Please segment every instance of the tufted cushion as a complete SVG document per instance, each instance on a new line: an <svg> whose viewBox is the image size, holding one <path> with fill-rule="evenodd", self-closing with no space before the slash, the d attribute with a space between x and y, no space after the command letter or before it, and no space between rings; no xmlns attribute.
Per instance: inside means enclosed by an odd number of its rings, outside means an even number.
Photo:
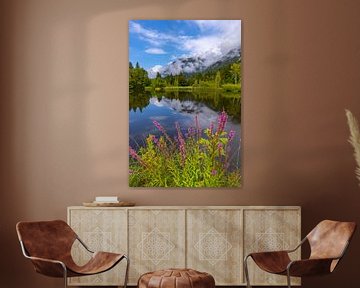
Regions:
<svg viewBox="0 0 360 288"><path fill-rule="evenodd" d="M215 281L212 275L204 272L200 272L195 270L189 269L167 269L147 273L142 275L139 279L138 284L138 288L211 288L215 287Z"/></svg>

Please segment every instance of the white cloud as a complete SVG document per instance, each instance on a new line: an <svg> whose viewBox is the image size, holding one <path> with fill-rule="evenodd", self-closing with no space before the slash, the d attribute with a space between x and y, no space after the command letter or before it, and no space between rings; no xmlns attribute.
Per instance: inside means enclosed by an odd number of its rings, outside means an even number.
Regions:
<svg viewBox="0 0 360 288"><path fill-rule="evenodd" d="M145 28L140 24L133 21L130 21L129 27L129 31L133 33L137 33L140 37L142 40L146 41L155 46L160 46L168 42L177 42L178 35L172 35L164 33L159 32L155 30Z"/></svg>
<svg viewBox="0 0 360 288"><path fill-rule="evenodd" d="M199 27L203 34L202 36L184 41L183 45L185 50L192 51L193 55L201 56L206 58L211 57L220 57L235 48L240 47L241 43L241 20L194 20L193 23Z"/></svg>
<svg viewBox="0 0 360 288"><path fill-rule="evenodd" d="M150 49L146 49L145 52L149 54L167 54L163 49L159 48L148 48Z"/></svg>

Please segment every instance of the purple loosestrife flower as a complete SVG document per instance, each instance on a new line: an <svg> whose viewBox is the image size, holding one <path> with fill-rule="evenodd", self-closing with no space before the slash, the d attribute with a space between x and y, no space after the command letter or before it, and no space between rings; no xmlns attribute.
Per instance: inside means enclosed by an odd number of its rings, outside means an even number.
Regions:
<svg viewBox="0 0 360 288"><path fill-rule="evenodd" d="M213 176L217 174L217 170L213 169L211 172L211 176L212 174Z"/></svg>
<svg viewBox="0 0 360 288"><path fill-rule="evenodd" d="M195 131L194 127L189 127L188 129L188 133L186 134L187 138L191 138L195 136Z"/></svg>
<svg viewBox="0 0 360 288"><path fill-rule="evenodd" d="M132 158L138 161L139 161L141 160L139 156L135 150L131 147L129 147L129 153Z"/></svg>
<svg viewBox="0 0 360 288"><path fill-rule="evenodd" d="M186 164L185 163L186 157L185 142L181 132L180 127L177 121L175 124L178 135L179 148L182 160L182 165Z"/></svg>
<svg viewBox="0 0 360 288"><path fill-rule="evenodd" d="M219 115L218 120L218 127L217 131L219 135L221 133L223 132L227 122L228 117L225 111L221 111L223 112Z"/></svg>
<svg viewBox="0 0 360 288"><path fill-rule="evenodd" d="M231 130L228 135L228 140L230 143L233 139L235 135L235 131L233 130Z"/></svg>
<svg viewBox="0 0 360 288"><path fill-rule="evenodd" d="M152 121L154 125L155 125L157 129L163 133L165 132L165 130L161 125L160 123L155 120Z"/></svg>
<svg viewBox="0 0 360 288"><path fill-rule="evenodd" d="M149 134L147 139L145 140L149 143L147 144L152 144L152 141L155 145L158 141L155 135Z"/></svg>
<svg viewBox="0 0 360 288"><path fill-rule="evenodd" d="M153 120L153 123L159 131L163 133L163 134L170 143L174 143L173 142L162 125L158 122L155 120Z"/></svg>
<svg viewBox="0 0 360 288"><path fill-rule="evenodd" d="M210 124L209 131L210 129L210 135L212 135L213 134L214 124L212 121Z"/></svg>
<svg viewBox="0 0 360 288"><path fill-rule="evenodd" d="M146 166L146 164L137 153L132 147L129 147L129 153L132 158L138 161L141 165Z"/></svg>

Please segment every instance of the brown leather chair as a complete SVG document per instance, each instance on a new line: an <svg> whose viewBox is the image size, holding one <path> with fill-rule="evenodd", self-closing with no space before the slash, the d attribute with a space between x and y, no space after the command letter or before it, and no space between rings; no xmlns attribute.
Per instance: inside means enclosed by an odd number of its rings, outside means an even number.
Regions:
<svg viewBox="0 0 360 288"><path fill-rule="evenodd" d="M251 287L248 273L247 260L250 256L258 266L263 270L270 273L282 275L286 275L287 279L288 287L291 288L290 276L299 277L321 275L328 274L334 271L335 268L343 256L348 246L356 227L356 223L352 222L341 222L328 220L324 220L317 225L301 242L297 247L291 250L281 251L275 251L251 253L244 258L244 269L247 287ZM307 241L309 243L311 251L310 257L306 259L292 261L288 253L294 252Z"/></svg>
<svg viewBox="0 0 360 288"><path fill-rule="evenodd" d="M21 222L17 223L16 228L22 251L25 257L30 259L36 271L46 276L64 278L64 284L67 288L67 277L71 277L86 276L101 273L111 269L123 259L126 259L127 263L125 275L124 288L126 288L128 276L129 258L124 254L120 254L105 252L93 252L86 246L66 222L58 219L53 221L27 222ZM92 256L88 262L82 266L78 266L74 261L71 255L71 249L73 244L77 239Z"/></svg>

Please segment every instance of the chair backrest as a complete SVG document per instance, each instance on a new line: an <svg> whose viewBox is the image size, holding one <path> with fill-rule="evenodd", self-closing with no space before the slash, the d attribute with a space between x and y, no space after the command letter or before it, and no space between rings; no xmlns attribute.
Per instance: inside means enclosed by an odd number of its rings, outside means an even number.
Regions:
<svg viewBox="0 0 360 288"><path fill-rule="evenodd" d="M55 220L53 221L27 222L21 222L17 223L16 228L19 240L23 243L27 253L31 256L43 258L60 260L69 257L71 250L71 248L77 236L67 223L61 220Z"/></svg>
<svg viewBox="0 0 360 288"><path fill-rule="evenodd" d="M311 251L310 258L336 258L342 256L355 231L356 227L356 222L341 222L328 220L324 220L319 223L307 236L310 245ZM335 265L332 269L336 267L337 261Z"/></svg>

